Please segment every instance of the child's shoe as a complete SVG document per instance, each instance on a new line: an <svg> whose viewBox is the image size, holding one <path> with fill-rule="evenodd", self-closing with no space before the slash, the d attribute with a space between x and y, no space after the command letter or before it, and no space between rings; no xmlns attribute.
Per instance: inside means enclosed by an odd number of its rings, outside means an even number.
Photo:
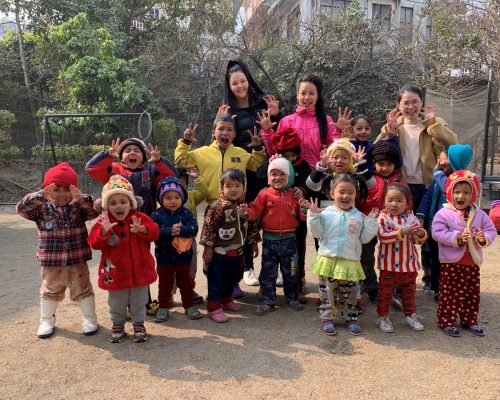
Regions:
<svg viewBox="0 0 500 400"><path fill-rule="evenodd" d="M222 308L220 308L218 309L213 311L209 311L208 314L209 317L215 322L220 323L224 323L228 321L229 319L225 313L224 312Z"/></svg>
<svg viewBox="0 0 500 400"><path fill-rule="evenodd" d="M154 322L160 323L165 322L169 319L170 315L170 312L165 308L158 308L154 320Z"/></svg>
<svg viewBox="0 0 500 400"><path fill-rule="evenodd" d="M262 304L258 306L255 311L255 315L260 316L262 316L271 312L275 311L276 309L275 305L263 304Z"/></svg>
<svg viewBox="0 0 500 400"><path fill-rule="evenodd" d="M407 323L410 327L411 328L416 331L422 331L424 330L424 326L423 325L418 319L416 314L414 313L410 316L406 316L406 318L405 318Z"/></svg>
<svg viewBox="0 0 500 400"><path fill-rule="evenodd" d="M125 338L126 336L125 329L124 325L120 324L114 324L112 327L110 338L111 343L118 343L122 342Z"/></svg>
<svg viewBox="0 0 500 400"><path fill-rule="evenodd" d="M293 301L288 301L288 305L291 309L295 311L299 311L303 310L303 305L297 300L291 300Z"/></svg>
<svg viewBox="0 0 500 400"><path fill-rule="evenodd" d="M241 289L238 283L234 287L232 295L233 299L234 297L235 299L244 297L244 294Z"/></svg>
<svg viewBox="0 0 500 400"><path fill-rule="evenodd" d="M403 304L399 295L400 294L394 294L392 302L394 307L398 310L401 311L403 311Z"/></svg>
<svg viewBox="0 0 500 400"><path fill-rule="evenodd" d="M392 323L388 316L384 317L378 317L376 321L377 328L378 326L381 331L382 331L386 333L390 333L394 332L394 328Z"/></svg>
<svg viewBox="0 0 500 400"><path fill-rule="evenodd" d="M195 320L203 318L203 316L201 313L196 307L192 306L185 310L185 313L190 320Z"/></svg>
<svg viewBox="0 0 500 400"><path fill-rule="evenodd" d="M138 343L145 342L148 338L144 323L137 323L133 325L134 338L134 342Z"/></svg>
<svg viewBox="0 0 500 400"><path fill-rule="evenodd" d="M204 301L204 297L197 293L198 292L193 291L193 303L196 304L202 304Z"/></svg>
<svg viewBox="0 0 500 400"><path fill-rule="evenodd" d="M242 305L235 302L233 301L228 302L230 303L223 304L223 308L224 310L236 312L241 310L242 309Z"/></svg>
<svg viewBox="0 0 500 400"><path fill-rule="evenodd" d="M452 326L448 326L443 328L442 328L445 333L451 337L458 338L456 337L460 337L460 333L458 329L456 327Z"/></svg>
<svg viewBox="0 0 500 400"><path fill-rule="evenodd" d="M301 292L299 292L297 298L298 301L302 304L307 304L308 302L308 300L305 294Z"/></svg>
<svg viewBox="0 0 500 400"><path fill-rule="evenodd" d="M433 294L433 291L429 282L424 282L423 285L423 290L425 294Z"/></svg>
<svg viewBox="0 0 500 400"><path fill-rule="evenodd" d="M96 312L95 311L95 300L94 296L89 296L81 299L78 303L83 315L83 319L82 330L83 334L87 336L94 335L98 329Z"/></svg>
<svg viewBox="0 0 500 400"><path fill-rule="evenodd" d="M55 312L58 306L58 302L53 300L42 298L40 302L40 324L36 335L40 338L48 338L53 334L55 326Z"/></svg>
<svg viewBox="0 0 500 400"><path fill-rule="evenodd" d="M464 329L465 329L477 336L481 337L485 336L485 333L481 326L477 324L473 324L475 325L463 325Z"/></svg>
<svg viewBox="0 0 500 400"><path fill-rule="evenodd" d="M348 321L346 326L347 326L348 331L351 335L358 336L362 334L362 329L358 322L356 321Z"/></svg>
<svg viewBox="0 0 500 400"><path fill-rule="evenodd" d="M321 330L324 334L329 336L333 336L337 335L337 331L332 321L325 321L323 326L321 329Z"/></svg>
<svg viewBox="0 0 500 400"><path fill-rule="evenodd" d="M146 314L149 316L155 316L158 310L159 306L159 304L157 300L155 300L146 306L147 309Z"/></svg>
<svg viewBox="0 0 500 400"><path fill-rule="evenodd" d="M276 286L281 287L283 286L283 279L282 275L281 270L278 270L278 276L276 280Z"/></svg>
<svg viewBox="0 0 500 400"><path fill-rule="evenodd" d="M244 272L243 277L244 283L249 286L259 286L259 281L255 275L254 270L252 269L249 270Z"/></svg>

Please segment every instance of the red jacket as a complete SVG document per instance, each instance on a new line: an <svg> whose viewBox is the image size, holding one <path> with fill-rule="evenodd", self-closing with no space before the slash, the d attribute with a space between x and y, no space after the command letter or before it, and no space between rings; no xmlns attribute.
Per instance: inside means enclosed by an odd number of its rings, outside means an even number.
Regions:
<svg viewBox="0 0 500 400"><path fill-rule="evenodd" d="M249 219L253 221L260 219L260 223L264 232L274 235L280 236L294 233L299 223L299 219L306 219L302 213L297 199L293 197L295 196L292 188L282 191L278 191L270 187L259 192L255 200L249 204L248 209L249 215Z"/></svg>
<svg viewBox="0 0 500 400"><path fill-rule="evenodd" d="M89 245L94 249L103 251L98 272L98 284L101 289L108 290L121 290L150 285L156 280L155 261L150 251L150 242L156 241L159 236L159 227L146 215L135 210L130 212L124 221L118 221L118 225L114 226L105 236L101 236L102 228L98 222L92 228L88 238ZM133 216L137 216L148 230L147 234L139 233L131 233L130 228ZM118 238L120 243L112 246L107 242L113 232ZM109 215L110 222L117 222L113 216Z"/></svg>
<svg viewBox="0 0 500 400"><path fill-rule="evenodd" d="M395 170L389 178L385 179L374 173L373 177L375 178L375 184L369 188L367 198L361 206L360 210L363 214L367 215L374 207L378 208L380 212L384 207L384 193L387 186L395 182L398 182L406 185L406 181L402 179L400 170Z"/></svg>

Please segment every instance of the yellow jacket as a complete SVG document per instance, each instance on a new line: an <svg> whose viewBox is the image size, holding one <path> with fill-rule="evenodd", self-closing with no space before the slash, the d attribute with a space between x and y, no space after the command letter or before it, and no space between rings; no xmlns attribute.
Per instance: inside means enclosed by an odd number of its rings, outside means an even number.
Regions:
<svg viewBox="0 0 500 400"><path fill-rule="evenodd" d="M188 199L184 205L184 207L188 208L193 214L196 219L197 213L197 206L206 199L208 193L206 184L204 178L200 176L194 180L195 184L195 189L187 191L188 195Z"/></svg>
<svg viewBox="0 0 500 400"><path fill-rule="evenodd" d="M201 147L191 151L191 146L184 143L182 139L179 139L174 153L175 163L181 166L187 167L196 165L204 179L208 190L206 202L210 205L214 203L219 197L220 176L226 169L233 168L246 172L246 170L256 171L266 158L265 148L259 151L253 151L249 153L242 149L230 144L223 154L214 140L210 145Z"/></svg>
<svg viewBox="0 0 500 400"><path fill-rule="evenodd" d="M433 170L437 163L441 151L446 147L458 143L457 135L448 128L446 123L442 118L435 117L425 122L423 130L420 133L419 141L420 153L420 160L424 183L427 188L433 180ZM386 124L382 128L382 133L378 135L375 142L383 139L386 134ZM404 142L400 140L403 163L405 159L405 153ZM397 136L400 138L405 134L403 126L401 126L398 131ZM398 122L401 122L402 118L401 116Z"/></svg>

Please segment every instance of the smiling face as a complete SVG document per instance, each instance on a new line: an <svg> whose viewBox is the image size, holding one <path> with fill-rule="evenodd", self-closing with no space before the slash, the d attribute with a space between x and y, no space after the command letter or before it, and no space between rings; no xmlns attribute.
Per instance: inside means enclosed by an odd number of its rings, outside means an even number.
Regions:
<svg viewBox="0 0 500 400"><path fill-rule="evenodd" d="M131 209L131 203L129 198L126 194L118 193L110 196L108 200L108 211L116 220L121 221L125 219L128 215Z"/></svg>
<svg viewBox="0 0 500 400"><path fill-rule="evenodd" d="M56 186L52 193L52 197L54 201L54 203L58 206L65 206L70 203L72 199L72 195L70 190L69 187L62 186L58 185L56 185Z"/></svg>
<svg viewBox="0 0 500 400"><path fill-rule="evenodd" d="M466 182L462 182L454 185L452 195L453 199L453 203L456 209L460 210L464 210L471 204L472 192L472 188L470 184Z"/></svg>
<svg viewBox="0 0 500 400"><path fill-rule="evenodd" d="M339 208L345 211L349 211L353 208L355 204L356 194L356 187L352 183L348 182L338 182L335 186L330 193L335 205Z"/></svg>
<svg viewBox="0 0 500 400"><path fill-rule="evenodd" d="M171 190L166 192L165 192L162 197L162 204L164 208L170 211L175 211L181 207L182 205L182 198L180 194L176 191Z"/></svg>
<svg viewBox="0 0 500 400"><path fill-rule="evenodd" d="M237 180L227 179L229 180L224 181L222 189L223 190L223 194L225 199L231 201L236 201L242 198L244 193L244 184Z"/></svg>
<svg viewBox="0 0 500 400"><path fill-rule="evenodd" d="M122 162L126 167L130 169L134 169L138 168L142 165L144 160L142 151L137 145L131 144L125 147L122 154Z"/></svg>
<svg viewBox="0 0 500 400"><path fill-rule="evenodd" d="M352 136L355 140L362 141L368 141L368 140L371 135L371 125L366 119L360 118L352 128Z"/></svg>
<svg viewBox="0 0 500 400"><path fill-rule="evenodd" d="M306 109L309 108L314 108L316 104L318 98L318 94L316 86L310 82L301 82L297 91L297 99L299 106Z"/></svg>
<svg viewBox="0 0 500 400"><path fill-rule="evenodd" d="M409 119L410 121L414 121L418 119L420 112L422 108L422 100L418 94L410 91L405 91L401 96L401 98L398 104L399 111L403 114L405 118Z"/></svg>
<svg viewBox="0 0 500 400"><path fill-rule="evenodd" d="M375 163L375 169L378 175L383 178L389 178L392 174L393 173L395 168L395 164L391 161L385 160L380 160Z"/></svg>
<svg viewBox="0 0 500 400"><path fill-rule="evenodd" d="M344 173L348 172L348 168L350 161L349 155L347 151L342 149L336 149L331 159L331 168L336 174Z"/></svg>
<svg viewBox="0 0 500 400"><path fill-rule="evenodd" d="M287 185L288 181L287 175L282 171L277 169L274 169L270 171L269 176L270 185L273 189L278 190L283 189Z"/></svg>
<svg viewBox="0 0 500 400"><path fill-rule="evenodd" d="M242 71L232 72L229 76L229 83L230 89L234 96L236 100L240 105L248 103L248 94L249 84L247 79L245 75Z"/></svg>
<svg viewBox="0 0 500 400"><path fill-rule="evenodd" d="M386 192L384 204L385 209L393 215L397 216L402 215L406 211L408 206L408 202L405 194L399 190L395 189L391 189Z"/></svg>
<svg viewBox="0 0 500 400"><path fill-rule="evenodd" d="M219 149L226 150L233 141L236 135L234 125L232 122L226 121L217 121L213 131L213 135L218 145Z"/></svg>

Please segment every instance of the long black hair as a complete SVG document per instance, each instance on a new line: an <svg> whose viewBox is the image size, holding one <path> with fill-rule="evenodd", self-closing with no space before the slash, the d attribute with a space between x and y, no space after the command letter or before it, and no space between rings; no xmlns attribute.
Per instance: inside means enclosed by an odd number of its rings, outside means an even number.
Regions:
<svg viewBox="0 0 500 400"><path fill-rule="evenodd" d="M316 116L318 123L320 134L321 141L324 146L326 145L326 141L328 129L327 119L325 110L324 105L324 101L322 93L323 89L323 83L320 77L316 75L312 74L308 74L301 77L297 82L297 90L298 92L301 83L306 82L314 84L316 88L318 97L315 106Z"/></svg>
<svg viewBox="0 0 500 400"><path fill-rule="evenodd" d="M224 104L228 104L232 110L239 108L236 100L231 90L229 82L231 74L237 72L242 72L245 76L248 82L248 95L249 105L257 104L262 101L265 94L255 81L252 76L246 64L240 59L238 58L234 60L229 60L226 68L224 92Z"/></svg>

